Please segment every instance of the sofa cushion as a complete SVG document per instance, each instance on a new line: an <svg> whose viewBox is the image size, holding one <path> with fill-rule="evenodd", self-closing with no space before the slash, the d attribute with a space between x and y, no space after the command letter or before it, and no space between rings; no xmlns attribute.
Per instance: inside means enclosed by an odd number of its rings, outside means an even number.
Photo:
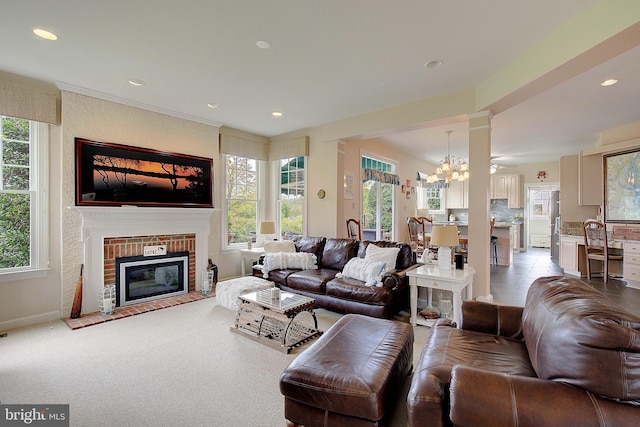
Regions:
<svg viewBox="0 0 640 427"><path fill-rule="evenodd" d="M358 241L351 239L344 239L331 238L327 239L323 250L321 267L341 271L350 259L356 256L358 245Z"/></svg>
<svg viewBox="0 0 640 427"><path fill-rule="evenodd" d="M336 274L335 278L340 278L342 277L356 279L363 282L367 286L382 286L381 275L385 270L386 264L381 261L374 261L363 259L355 256L348 261L341 272Z"/></svg>
<svg viewBox="0 0 640 427"><path fill-rule="evenodd" d="M296 247L294 242L290 240L283 240L279 241L264 241L263 246L265 253L291 252L296 252Z"/></svg>
<svg viewBox="0 0 640 427"><path fill-rule="evenodd" d="M393 292L390 288L364 286L361 280L343 277L334 279L326 283L326 295L348 301L357 301L365 304L378 305L391 304L393 301Z"/></svg>
<svg viewBox="0 0 640 427"><path fill-rule="evenodd" d="M276 253L268 253L264 255L262 271L263 271L263 277L268 279L270 271L278 269L301 269L305 270L310 269L317 269L317 258L315 254L309 253L299 253L295 252L291 253L285 252L280 252Z"/></svg>
<svg viewBox="0 0 640 427"><path fill-rule="evenodd" d="M322 254L326 240L326 237L317 237L301 236L294 241L296 248L296 252L304 252L316 254L318 266L322 264Z"/></svg>
<svg viewBox="0 0 640 427"><path fill-rule="evenodd" d="M529 289L523 313L523 333L531 362L539 377L568 383L609 398L640 403L640 317L630 313L613 302L601 293L577 279L560 277L546 277L535 280Z"/></svg>
<svg viewBox="0 0 640 427"><path fill-rule="evenodd" d="M334 278L337 272L336 270L326 269L320 269L296 271L287 276L285 285L293 290L298 290L318 294L325 294L326 289L325 284Z"/></svg>
<svg viewBox="0 0 640 427"><path fill-rule="evenodd" d="M385 263L385 272L391 272L396 270L396 264L397 258L400 248L396 247L388 248L382 248L374 244L369 244L366 249L365 260L374 261L380 261Z"/></svg>
<svg viewBox="0 0 640 427"><path fill-rule="evenodd" d="M403 270L415 265L415 256L410 245L402 242L378 241L360 241L357 254L358 257L365 258L367 248L371 243L381 248L399 248L400 250L397 256L395 267L396 270Z"/></svg>

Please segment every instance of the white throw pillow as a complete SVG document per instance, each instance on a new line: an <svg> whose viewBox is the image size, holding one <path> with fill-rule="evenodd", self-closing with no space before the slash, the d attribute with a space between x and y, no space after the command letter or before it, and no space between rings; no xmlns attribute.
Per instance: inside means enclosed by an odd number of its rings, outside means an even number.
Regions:
<svg viewBox="0 0 640 427"><path fill-rule="evenodd" d="M397 258L400 248L395 247L387 248L382 248L371 243L366 247L366 252L365 259L372 261L381 261L386 264L385 271L387 272L391 272L395 271Z"/></svg>
<svg viewBox="0 0 640 427"><path fill-rule="evenodd" d="M382 274L385 270L385 263L381 261L373 261L361 258L355 257L350 259L344 267L341 273L336 274L336 278L344 277L347 278L351 278L363 281L368 286L382 286Z"/></svg>
<svg viewBox="0 0 640 427"><path fill-rule="evenodd" d="M266 253L274 253L285 252L289 253L296 252L296 250L294 242L290 240L283 240L281 241L264 241L263 246Z"/></svg>
<svg viewBox="0 0 640 427"><path fill-rule="evenodd" d="M315 254L302 252L298 253L279 252L277 253L266 253L264 256L262 270L264 278L268 278L268 273L273 270L290 268L291 269L317 269L317 258Z"/></svg>

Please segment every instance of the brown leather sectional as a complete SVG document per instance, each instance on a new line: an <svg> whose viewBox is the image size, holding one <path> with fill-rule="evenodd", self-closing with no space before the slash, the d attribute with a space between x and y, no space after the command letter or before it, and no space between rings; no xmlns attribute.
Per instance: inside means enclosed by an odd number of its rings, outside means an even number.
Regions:
<svg viewBox="0 0 640 427"><path fill-rule="evenodd" d="M640 426L640 317L628 312L588 285L576 279L561 277L538 278L530 287L524 308L502 306L474 301L464 301L460 329L451 326L449 321L442 319L436 323L419 358L407 400L408 419L411 426L440 426L485 427L516 426L522 427L557 426Z"/></svg>
<svg viewBox="0 0 640 427"><path fill-rule="evenodd" d="M318 262L318 269L303 270L289 269L281 269L270 271L267 280L273 281L281 290L304 295L316 299L315 306L342 313L352 313L388 319L401 310L409 306L409 287L406 271L415 266L415 257L409 244L384 241L361 241L357 240L319 237L298 236L293 239L297 252L310 252L316 255ZM345 277L335 278L336 274L341 271L350 259L357 256L364 258L367 246L372 243L380 247L396 247L400 248L396 261L395 270L384 274L382 278L382 286L367 286L360 280ZM262 266L258 265L253 268L253 276L263 277Z"/></svg>

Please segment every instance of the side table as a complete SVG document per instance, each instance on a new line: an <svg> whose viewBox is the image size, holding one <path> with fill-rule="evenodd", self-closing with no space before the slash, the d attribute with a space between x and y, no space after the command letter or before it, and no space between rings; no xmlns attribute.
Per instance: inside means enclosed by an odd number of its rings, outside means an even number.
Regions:
<svg viewBox="0 0 640 427"><path fill-rule="evenodd" d="M246 276L246 261L253 261L257 262L264 253L264 248L258 247L259 248L245 249L240 249L241 261L241 272L242 276Z"/></svg>
<svg viewBox="0 0 640 427"><path fill-rule="evenodd" d="M418 293L418 287L424 287L428 288L428 305L432 306L432 289L451 291L453 294L453 309L452 314L454 323L459 326L461 318L461 312L462 298L468 299L472 299L472 283L475 270L466 264L464 270L457 270L453 268L449 270L441 270L434 264L425 264L406 272L409 278L410 292L411 326L415 326L418 324L430 326L434 323L425 319L418 319L417 313Z"/></svg>

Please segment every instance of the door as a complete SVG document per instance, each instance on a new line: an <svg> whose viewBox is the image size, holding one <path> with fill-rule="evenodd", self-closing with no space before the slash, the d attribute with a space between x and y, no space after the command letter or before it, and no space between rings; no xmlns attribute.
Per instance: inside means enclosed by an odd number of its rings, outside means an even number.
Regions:
<svg viewBox="0 0 640 427"><path fill-rule="evenodd" d="M363 222L362 226L363 234L363 240L392 240L393 232L393 205L394 185L375 181L365 181L363 184Z"/></svg>
<svg viewBox="0 0 640 427"><path fill-rule="evenodd" d="M525 219L524 224L527 247L534 247L551 249L553 228L552 226L552 217L555 211L552 199L554 191L558 191L558 183L552 183L548 184L543 183L539 184L529 184L525 185L526 198L525 207Z"/></svg>

